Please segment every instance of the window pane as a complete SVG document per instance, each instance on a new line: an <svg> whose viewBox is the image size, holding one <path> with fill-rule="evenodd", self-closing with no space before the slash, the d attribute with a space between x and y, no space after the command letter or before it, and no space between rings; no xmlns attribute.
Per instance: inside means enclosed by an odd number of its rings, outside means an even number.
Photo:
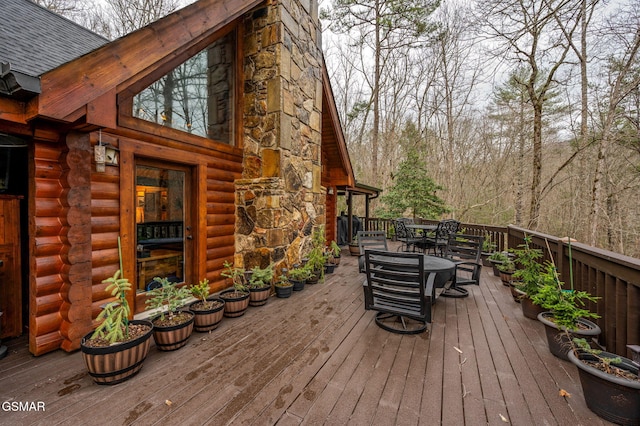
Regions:
<svg viewBox="0 0 640 426"><path fill-rule="evenodd" d="M233 119L235 66L235 33L232 32L218 40L170 72L135 96L133 100L133 113L135 117L225 143L231 143L233 139Z"/></svg>

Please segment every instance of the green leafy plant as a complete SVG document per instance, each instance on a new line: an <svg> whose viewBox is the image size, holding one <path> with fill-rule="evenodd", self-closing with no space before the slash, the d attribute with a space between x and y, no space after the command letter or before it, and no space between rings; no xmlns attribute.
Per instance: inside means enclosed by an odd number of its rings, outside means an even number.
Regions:
<svg viewBox="0 0 640 426"><path fill-rule="evenodd" d="M289 279L286 274L281 274L277 279L274 284L277 287L287 287L292 286L292 284L289 280Z"/></svg>
<svg viewBox="0 0 640 426"><path fill-rule="evenodd" d="M516 271L516 267L514 261L509 258L508 258L501 263L496 267L500 270L500 271L508 273L513 273Z"/></svg>
<svg viewBox="0 0 640 426"><path fill-rule="evenodd" d="M552 312L554 317L553 321L559 328L563 328L569 331L575 331L577 328L577 320L580 318L592 318L596 319L600 316L584 308L587 301L596 302L598 298L593 296L586 292L563 288L564 283L560 281L555 266L550 263L546 263L544 271L540 274L541 282L537 293L531 296L533 302Z"/></svg>
<svg viewBox="0 0 640 426"><path fill-rule="evenodd" d="M512 275L519 283L516 288L526 293L529 298L538 293L542 283L541 274L543 270L543 265L540 261L543 255L542 250L531 248L531 236L525 236L524 243L518 247L520 248L513 251L515 255L515 261L519 266L518 270Z"/></svg>
<svg viewBox="0 0 640 426"><path fill-rule="evenodd" d="M244 274L245 270L242 268L235 268L229 261L225 261L223 265L225 268L221 274L224 277L231 279L233 286L236 291L244 292L249 291L247 287L244 280Z"/></svg>
<svg viewBox="0 0 640 426"><path fill-rule="evenodd" d="M249 287L255 289L259 288L263 288L271 285L272 279L273 281L274 271L273 265L271 262L267 267L263 268L257 266L251 269L252 273L249 283Z"/></svg>
<svg viewBox="0 0 640 426"><path fill-rule="evenodd" d="M589 344L586 339L582 338L573 338L572 341L575 350L582 351L594 355L598 360L601 366L600 369L609 374L617 374L612 369L611 364L622 364L622 358L618 356L619 357L609 357L599 356L604 352L598 349L593 349Z"/></svg>
<svg viewBox="0 0 640 426"><path fill-rule="evenodd" d="M330 245L329 248L331 250L333 258L334 257L340 257L341 253L341 249L338 245L335 240L333 240Z"/></svg>
<svg viewBox="0 0 640 426"><path fill-rule="evenodd" d="M150 298L146 300L147 309L156 309L160 310L160 320L165 321L165 313L169 320L173 320L178 307L182 306L183 300L187 298L191 295L191 291L185 287L180 287L172 283L166 278L155 277L154 280L161 285L147 292L147 293Z"/></svg>
<svg viewBox="0 0 640 426"><path fill-rule="evenodd" d="M288 272L289 279L295 280L298 281L303 281L307 279L311 276L311 272L309 268L305 266L298 266L300 267L295 267Z"/></svg>
<svg viewBox="0 0 640 426"><path fill-rule="evenodd" d="M211 302L206 300L210 293L209 281L205 278L200 281L197 285L195 284L191 286L190 290L194 297L198 298L202 302L204 309L208 309L214 304Z"/></svg>
<svg viewBox="0 0 640 426"><path fill-rule="evenodd" d="M490 260L497 262L503 262L508 260L509 259L508 255L504 252L494 252L487 258Z"/></svg>
<svg viewBox="0 0 640 426"><path fill-rule="evenodd" d="M494 253L497 246L496 244L491 241L490 236L489 234L486 234L483 240L482 251L482 252L487 253Z"/></svg>
<svg viewBox="0 0 640 426"><path fill-rule="evenodd" d="M326 241L323 227L320 227L314 231L312 237L312 248L308 255L306 265L310 270L312 274L317 275L320 280L324 277L324 266L327 261L327 257L324 250Z"/></svg>
<svg viewBox="0 0 640 426"><path fill-rule="evenodd" d="M129 338L129 321L130 309L126 297L126 292L131 291L131 285L125 277L120 278L121 271L120 269L115 272L113 276L103 281L103 283L108 283L106 290L118 299L108 303L98 315L97 320L101 322L92 335L91 339L104 339L113 344L124 341Z"/></svg>

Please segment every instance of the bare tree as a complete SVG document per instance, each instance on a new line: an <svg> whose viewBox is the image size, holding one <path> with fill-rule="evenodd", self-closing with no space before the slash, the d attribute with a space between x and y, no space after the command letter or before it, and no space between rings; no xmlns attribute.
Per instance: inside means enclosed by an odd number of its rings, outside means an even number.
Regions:
<svg viewBox="0 0 640 426"><path fill-rule="evenodd" d="M601 135L598 140L598 147L597 158L591 193L590 226L589 244L597 245L603 224L603 219L606 215L608 202L611 192L607 193L606 171L613 145L619 138L619 126L624 119L625 111L621 106L626 99L633 96L637 91L640 84L640 17L637 10L632 9L625 11L620 11L608 25L602 35L608 39L611 53L606 70L608 84L602 110L599 114L601 118Z"/></svg>
<svg viewBox="0 0 640 426"><path fill-rule="evenodd" d="M526 64L530 71L527 78L519 82L527 90L533 111L532 149L532 178L530 188L529 228L536 229L538 225L542 190L542 167L543 111L549 93L557 84L557 78L561 67L566 64L568 54L571 48L566 38L572 38L579 22L579 11L574 2L567 0L518 0L496 1L490 0L482 3L482 9L486 16L486 28L493 42L500 43L501 48L493 52L499 56L505 55L517 63ZM558 28L558 20L563 22L562 29Z"/></svg>

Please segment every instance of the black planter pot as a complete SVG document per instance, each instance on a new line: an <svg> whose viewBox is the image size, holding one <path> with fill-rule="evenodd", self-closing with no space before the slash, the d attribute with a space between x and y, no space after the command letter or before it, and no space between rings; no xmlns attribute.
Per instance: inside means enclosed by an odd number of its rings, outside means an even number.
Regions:
<svg viewBox="0 0 640 426"><path fill-rule="evenodd" d="M596 360L595 355L585 352L574 353L572 350L568 355L569 360L577 366L586 404L589 409L599 416L609 421L622 425L640 425L640 381L633 381L618 377L586 364L581 360ZM628 358L621 357L622 363L613 365L638 375L638 366L633 364ZM606 352L601 352L600 357L614 358L619 356Z"/></svg>
<svg viewBox="0 0 640 426"><path fill-rule="evenodd" d="M103 347L98 347L86 346L85 343L92 336L93 331L87 334L81 341L81 352L89 373L95 383L102 385L112 385L120 383L136 375L140 370L149 351L153 328L153 324L149 321L143 320L132 320L130 324L139 325L146 325L150 328L147 333L133 340L119 344Z"/></svg>
<svg viewBox="0 0 640 426"><path fill-rule="evenodd" d="M523 315L527 318L536 320L539 314L545 310L542 307L533 303L532 301L528 296L524 295L521 299L521 304Z"/></svg>
<svg viewBox="0 0 640 426"><path fill-rule="evenodd" d="M335 268L335 264L325 264L324 269L325 267L325 272L326 274L330 274L334 273Z"/></svg>
<svg viewBox="0 0 640 426"><path fill-rule="evenodd" d="M275 286L276 296L279 298L288 298L292 295L294 287L293 285L290 285L285 287L281 286Z"/></svg>
<svg viewBox="0 0 640 426"><path fill-rule="evenodd" d="M311 275L306 281L306 284L313 285L319 283L320 271L314 271Z"/></svg>
<svg viewBox="0 0 640 426"><path fill-rule="evenodd" d="M290 279L290 281L293 285L293 291L301 291L303 290L305 286L306 280L296 280Z"/></svg>
<svg viewBox="0 0 640 426"><path fill-rule="evenodd" d="M488 260L492 267L493 272L494 276L500 277L500 272L498 268L498 265L500 265L504 262L495 260L489 259Z"/></svg>
<svg viewBox="0 0 640 426"><path fill-rule="evenodd" d="M599 326L593 322L582 318L577 321L583 328L575 331L571 331L568 336L564 330L560 330L556 324L548 318L553 318L553 312L546 311L539 314L537 319L545 325L545 331L550 352L555 356L564 360L569 360L568 354L572 346L569 339L578 338L584 338L587 340L600 334L601 330Z"/></svg>

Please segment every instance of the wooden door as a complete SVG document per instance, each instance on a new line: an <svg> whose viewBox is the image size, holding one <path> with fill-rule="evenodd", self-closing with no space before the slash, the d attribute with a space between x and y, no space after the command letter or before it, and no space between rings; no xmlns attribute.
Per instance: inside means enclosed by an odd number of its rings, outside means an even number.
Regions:
<svg viewBox="0 0 640 426"><path fill-rule="evenodd" d="M0 310L3 314L1 318L0 338L19 336L22 332L22 312L20 250L20 234L19 197L0 195Z"/></svg>

